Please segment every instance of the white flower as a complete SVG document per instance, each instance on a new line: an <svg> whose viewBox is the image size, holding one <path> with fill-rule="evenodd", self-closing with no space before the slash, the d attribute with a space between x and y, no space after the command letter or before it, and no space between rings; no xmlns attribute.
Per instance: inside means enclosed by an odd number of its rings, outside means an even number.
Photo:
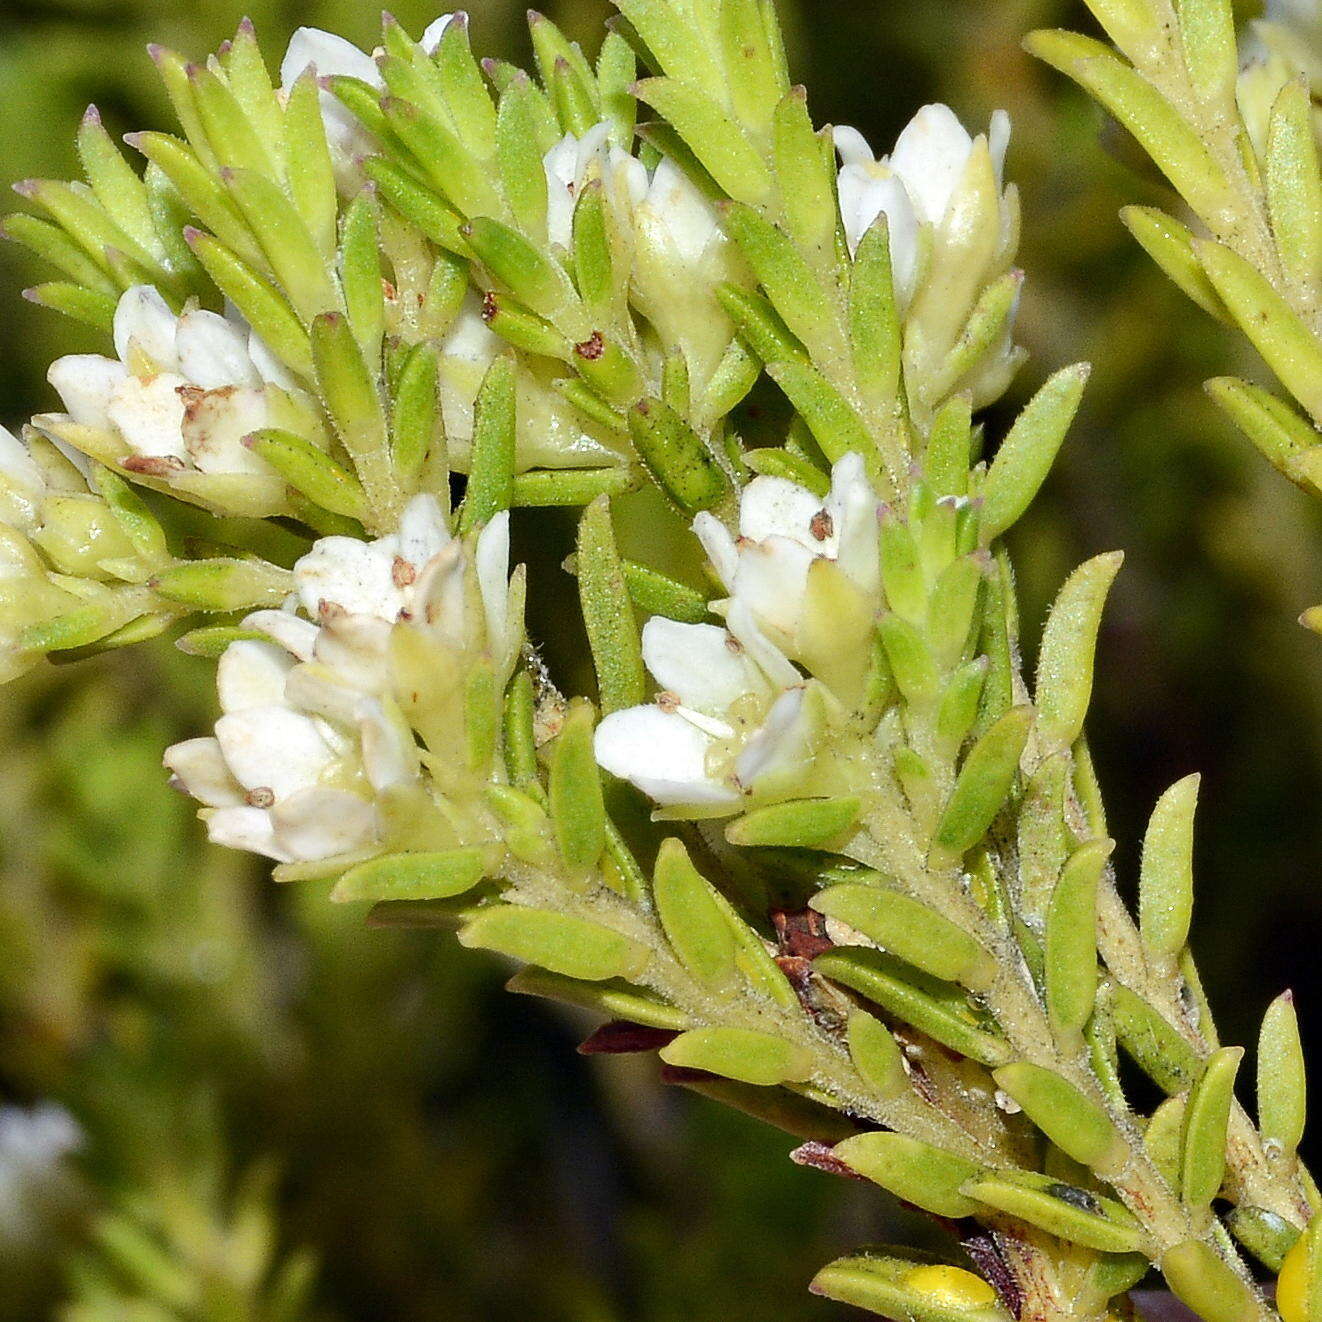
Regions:
<svg viewBox="0 0 1322 1322"><path fill-rule="evenodd" d="M118 443L119 453L97 454L97 458L119 458L125 468L172 480L190 472L210 477L262 479L249 485L266 499L283 488L269 467L241 442L249 433L271 424L273 402L293 384L268 349L244 323L193 307L177 316L154 287L139 286L127 290L118 303L113 328L116 359L92 354L61 357L49 369L48 378L63 401L68 414L43 416L39 424L54 435L73 435L64 423L110 437Z"/></svg>
<svg viewBox="0 0 1322 1322"><path fill-rule="evenodd" d="M719 578L738 607L746 611L782 650L796 656L811 566L816 559L834 560L852 583L864 593L876 594L879 586L878 526L882 503L869 482L862 459L851 452L835 464L830 491L824 499L786 479L761 475L742 491L738 540L713 516L704 512L695 519L694 528Z"/></svg>
<svg viewBox="0 0 1322 1322"><path fill-rule="evenodd" d="M344 76L358 79L377 89L384 88L384 82L375 58L340 36L316 28L300 27L292 36L281 64L281 90L286 96L300 77L310 69L320 79ZM319 97L329 148L342 191L355 192L361 182L356 161L375 150L375 139L330 91L323 89ZM455 15L445 13L425 29L420 45L430 54L434 52Z"/></svg>
<svg viewBox="0 0 1322 1322"><path fill-rule="evenodd" d="M630 781L661 806L736 811L746 795L755 794L785 773L796 775L807 769L811 759L813 723L806 707L804 681L784 657L759 636L751 621L744 619L742 634L755 640L747 647L731 630L712 625L680 623L656 616L643 628L643 659L662 690L654 704L610 714L598 726L595 738L596 759L608 772Z"/></svg>
<svg viewBox="0 0 1322 1322"><path fill-rule="evenodd" d="M919 272L920 226L941 227L957 197L977 141L967 132L949 107L935 103L920 110L901 133L890 156L878 160L861 134L851 127L836 128L834 139L842 161L839 179L840 208L851 251L856 251L864 235L883 213L887 217L897 293L905 304L912 297ZM999 187L1001 183L1010 132L1010 118L1001 110L992 117L987 143Z"/></svg>
<svg viewBox="0 0 1322 1322"><path fill-rule="evenodd" d="M468 644L473 614L466 597L469 563L462 543L451 538L436 497L422 494L406 507L398 532L369 543L346 537L322 538L294 567L296 599L287 610L256 611L244 623L266 637L233 642L219 660L217 683L222 714L212 736L189 740L167 750L165 761L179 785L201 802L211 840L290 863L372 852L383 843L380 797L420 776L419 750L393 698L389 651L392 625L416 618L456 647ZM502 514L488 524L477 540L472 572L477 581L484 644L495 656L508 658L518 646L518 626L510 621L508 593L508 516Z"/></svg>
<svg viewBox="0 0 1322 1322"><path fill-rule="evenodd" d="M80 1183L70 1161L85 1145L84 1135L72 1116L60 1106L44 1103L27 1110L11 1105L0 1107L0 1250L16 1253L36 1248L54 1228L53 1223L81 1198Z"/></svg>

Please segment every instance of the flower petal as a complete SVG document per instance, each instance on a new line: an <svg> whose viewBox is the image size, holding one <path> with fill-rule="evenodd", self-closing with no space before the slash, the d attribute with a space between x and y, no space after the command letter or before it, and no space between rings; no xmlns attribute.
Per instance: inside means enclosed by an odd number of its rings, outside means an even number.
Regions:
<svg viewBox="0 0 1322 1322"><path fill-rule="evenodd" d="M393 621L406 604L404 592L394 579L394 551L348 537L333 536L320 539L294 566L296 590L306 612L316 618L323 602L338 606L351 614L366 614Z"/></svg>
<svg viewBox="0 0 1322 1322"><path fill-rule="evenodd" d="M503 656L508 639L509 517L508 511L502 511L489 522L478 536L475 553L477 578L486 618L489 648L496 656Z"/></svg>
<svg viewBox="0 0 1322 1322"><path fill-rule="evenodd" d="M267 399L263 390L234 386L208 390L189 386L180 391L185 407L182 429L184 447L197 469L203 473L269 475L273 472L263 459L243 444L245 437L267 425L270 419Z"/></svg>
<svg viewBox="0 0 1322 1322"><path fill-rule="evenodd" d="M398 555L418 573L448 544L451 538L444 513L437 498L433 494L425 493L412 498L402 513L398 534Z"/></svg>
<svg viewBox="0 0 1322 1322"><path fill-rule="evenodd" d="M834 526L835 556L842 570L864 592L874 592L880 583L878 525L881 503L871 485L861 456L851 453L842 457L833 468L832 489L826 505Z"/></svg>
<svg viewBox="0 0 1322 1322"><path fill-rule="evenodd" d="M269 811L277 847L296 861L311 861L359 850L375 843L377 838L375 809L373 804L347 791L322 788L310 788L298 792L279 802Z"/></svg>
<svg viewBox="0 0 1322 1322"><path fill-rule="evenodd" d="M251 613L243 621L244 627L262 631L300 660L304 661L311 660L317 645L319 630L317 625L286 610L267 609Z"/></svg>
<svg viewBox="0 0 1322 1322"><path fill-rule="evenodd" d="M107 411L113 394L128 379L128 370L121 362L98 355L69 355L57 359L48 370L47 379L59 395L68 414L80 425L104 429L110 425Z"/></svg>
<svg viewBox="0 0 1322 1322"><path fill-rule="evenodd" d="M708 777L705 762L713 740L677 713L668 713L655 706L642 706L611 714L602 721L595 734L595 750L598 763L609 772L631 782L661 806L695 804L737 804L739 796L735 790Z"/></svg>
<svg viewBox="0 0 1322 1322"><path fill-rule="evenodd" d="M685 706L709 716L724 716L735 702L753 693L767 696L767 687L745 654L741 644L725 629L712 624L685 624L657 616L647 621L642 633L642 653L647 667L662 689L674 693Z"/></svg>
<svg viewBox="0 0 1322 1322"><path fill-rule="evenodd" d="M237 385L259 387L263 382L248 353L247 334L218 313L194 308L179 319L176 340L179 372L193 384L208 389Z"/></svg>
<svg viewBox="0 0 1322 1322"><path fill-rule="evenodd" d="M920 110L901 133L890 159L890 166L904 181L920 219L938 225L944 218L972 151L973 141L953 111L945 104L931 104Z"/></svg>
<svg viewBox="0 0 1322 1322"><path fill-rule="evenodd" d="M775 688L786 689L802 684L802 677L780 649L771 642L762 630L747 602L737 597L731 601L727 614L727 624L730 631L745 648L751 658Z"/></svg>
<svg viewBox="0 0 1322 1322"><path fill-rule="evenodd" d="M178 320L157 289L149 285L129 287L119 299L113 321L113 340L118 358L128 365L133 349L145 356L159 371L172 373L178 370L176 339Z"/></svg>
<svg viewBox="0 0 1322 1322"><path fill-rule="evenodd" d="M209 838L213 843L234 849L259 854L279 862L290 862L294 859L285 849L276 844L271 816L268 810L250 806L220 808L203 812Z"/></svg>
<svg viewBox="0 0 1322 1322"><path fill-rule="evenodd" d="M731 591L738 566L738 550L733 537L723 523L706 510L696 516L692 526L694 532L705 551L716 575L727 591Z"/></svg>
<svg viewBox="0 0 1322 1322"><path fill-rule="evenodd" d="M332 751L311 719L283 706L267 706L225 714L216 723L215 732L232 773L246 790L268 789L279 799L298 790L314 785L335 759Z"/></svg>
<svg viewBox="0 0 1322 1322"><path fill-rule="evenodd" d="M239 806L244 802L244 791L234 778L224 758L219 742L213 737L200 737L175 744L166 750L163 758L164 764L187 793L205 805L213 807Z"/></svg>
<svg viewBox="0 0 1322 1322"><path fill-rule="evenodd" d="M176 374L164 373L148 380L129 376L118 386L110 400L106 411L108 419L117 429L133 453L140 456L186 458L182 431L186 409L177 389L188 384Z"/></svg>
<svg viewBox="0 0 1322 1322"><path fill-rule="evenodd" d="M754 479L744 490L740 504L740 532L743 537L756 541L776 537L792 539L816 554L831 554L830 540L813 536L814 522L823 509L823 501L807 489L784 478L761 476Z"/></svg>
<svg viewBox="0 0 1322 1322"><path fill-rule="evenodd" d="M813 553L796 541L778 535L742 546L732 596L746 606L764 630L773 631L788 647L792 645L801 620L809 570L815 557Z"/></svg>
<svg viewBox="0 0 1322 1322"><path fill-rule="evenodd" d="M811 769L815 724L805 700L806 691L801 687L785 692L773 706L761 728L753 735L737 760L736 773L739 783L750 791L756 792L774 787L778 792L785 792Z"/></svg>
<svg viewBox="0 0 1322 1322"><path fill-rule="evenodd" d="M316 28L301 27L294 32L281 65L280 75L282 86L288 90L306 69L313 67L321 78L343 75L358 78L375 87L384 86L381 74L373 58L344 38Z"/></svg>
<svg viewBox="0 0 1322 1322"><path fill-rule="evenodd" d="M419 44L430 54L434 54L445 32L457 16L453 13L446 13L431 22L424 31Z"/></svg>
<svg viewBox="0 0 1322 1322"><path fill-rule="evenodd" d="M284 704L286 680L295 662L288 652L275 644L251 640L240 640L230 645L221 655L217 669L217 687L222 712L233 713L256 707L265 707Z"/></svg>

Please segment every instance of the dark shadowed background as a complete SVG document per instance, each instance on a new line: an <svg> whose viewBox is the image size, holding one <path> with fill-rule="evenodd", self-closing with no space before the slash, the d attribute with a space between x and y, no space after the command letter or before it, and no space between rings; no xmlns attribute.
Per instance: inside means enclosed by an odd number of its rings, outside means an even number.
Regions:
<svg viewBox="0 0 1322 1322"><path fill-rule="evenodd" d="M322 1256L320 1299L329 1317L417 1322L789 1322L840 1315L802 1292L817 1265L856 1243L905 1232L880 1198L789 1164L790 1140L660 1085L647 1058L586 1062L572 1050L584 1027L560 1012L503 993L497 963L434 935L374 933L326 904L324 888L279 891L245 859L204 849L188 805L165 789L159 750L210 723L209 667L162 646L31 676L0 697L0 1098L62 1101L84 1125L96 1204L182 1185L198 1200L261 1157L279 1162L278 1235ZM1322 1059L1317 948L1322 927L1322 644L1294 621L1322 596L1322 532L1316 507L1251 454L1201 392L1203 378L1232 371L1263 380L1261 368L1151 268L1115 218L1123 202L1167 198L1089 103L1019 52L1020 36L1037 25L1089 25L1081 6L1047 0L804 0L785 9L795 66L819 121L856 124L883 151L919 104L945 99L973 126L1003 105L1015 119L1009 171L1024 191L1026 284L1020 334L1033 356L989 428L993 436L1047 373L1082 358L1096 365L1084 413L1047 492L1013 537L1030 657L1049 598L1081 558L1119 547L1129 556L1105 624L1091 729L1124 879L1132 887L1143 825L1156 796L1176 777L1202 770L1196 950L1227 1040L1252 1041L1266 1003L1287 985L1297 990L1314 1057ZM297 24L325 26L371 48L378 17L366 3L167 3L163 0L10 0L0 11L0 171L6 180L74 173L73 133L84 106L95 101L112 130L173 126L143 46L152 40L202 56L250 13L274 62ZM0 418L13 426L52 402L44 368L59 353L101 346L18 294L39 277L19 249L0 246ZM473 39L478 52L528 57L522 10L513 0L471 0ZM69 1291L61 1267L0 1291L0 1317L44 1318ZM608 6L595 0L560 0L547 12L593 48ZM393 12L415 35L437 11L417 0L400 0Z"/></svg>

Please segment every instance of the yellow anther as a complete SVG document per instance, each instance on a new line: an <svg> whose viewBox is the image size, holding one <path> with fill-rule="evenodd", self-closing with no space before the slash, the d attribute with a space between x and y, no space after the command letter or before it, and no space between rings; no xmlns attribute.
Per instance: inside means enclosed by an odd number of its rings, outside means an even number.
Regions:
<svg viewBox="0 0 1322 1322"><path fill-rule="evenodd" d="M1276 1305L1284 1322L1308 1322L1308 1248L1307 1235L1300 1237L1286 1256L1277 1280Z"/></svg>
<svg viewBox="0 0 1322 1322"><path fill-rule="evenodd" d="M905 1275L903 1283L906 1288L922 1296L929 1302L951 1308L971 1310L995 1304L997 1300L996 1292L988 1282L970 1272L953 1266L932 1265L917 1267Z"/></svg>

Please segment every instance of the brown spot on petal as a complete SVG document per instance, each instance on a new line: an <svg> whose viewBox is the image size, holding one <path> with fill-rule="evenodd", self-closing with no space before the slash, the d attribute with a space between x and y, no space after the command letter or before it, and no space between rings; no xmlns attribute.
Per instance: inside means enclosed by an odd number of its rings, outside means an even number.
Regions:
<svg viewBox="0 0 1322 1322"><path fill-rule="evenodd" d="M318 617L323 624L337 621L346 617L348 613L345 607L335 602L325 599L320 599L318 603Z"/></svg>
<svg viewBox="0 0 1322 1322"><path fill-rule="evenodd" d="M411 585L417 580L417 570L410 562L400 556L395 556L392 567L392 580L395 586L402 589Z"/></svg>
<svg viewBox="0 0 1322 1322"><path fill-rule="evenodd" d="M824 542L834 534L834 525L832 517L826 509L822 509L813 516L809 526L810 533L818 542Z"/></svg>
<svg viewBox="0 0 1322 1322"><path fill-rule="evenodd" d="M675 693L668 691L662 691L656 695L655 702L663 711L674 713L681 705L680 698Z"/></svg>
<svg viewBox="0 0 1322 1322"><path fill-rule="evenodd" d="M497 315L499 311L499 305L496 296L493 292L487 292L484 296L481 316L488 325Z"/></svg>
<svg viewBox="0 0 1322 1322"><path fill-rule="evenodd" d="M735 655L741 655L744 651L743 645L731 634L727 634L725 641L725 645L728 651Z"/></svg>
<svg viewBox="0 0 1322 1322"><path fill-rule="evenodd" d="M186 466L183 460L175 456L156 456L134 455L123 459L121 466L126 471L154 477L165 478L185 470Z"/></svg>
<svg viewBox="0 0 1322 1322"><path fill-rule="evenodd" d="M275 803L275 795L272 789L268 787L258 787L246 792L245 801L248 806L264 809L270 809Z"/></svg>

